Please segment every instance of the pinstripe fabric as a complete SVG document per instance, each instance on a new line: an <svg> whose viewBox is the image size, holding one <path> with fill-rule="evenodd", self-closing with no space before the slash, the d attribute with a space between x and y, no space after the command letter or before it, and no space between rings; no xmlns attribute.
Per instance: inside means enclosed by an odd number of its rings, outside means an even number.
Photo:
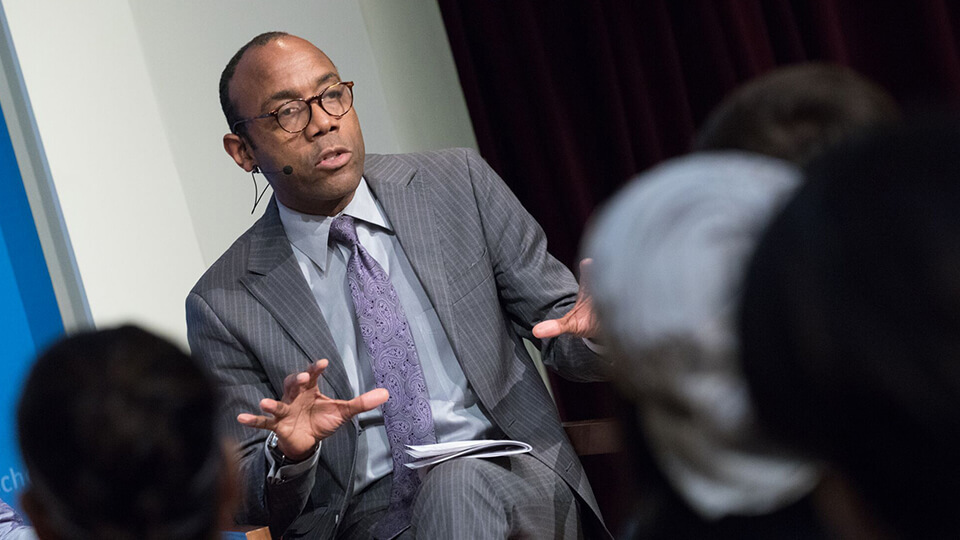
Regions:
<svg viewBox="0 0 960 540"><path fill-rule="evenodd" d="M507 538L576 540L583 537L579 525L579 511L577 501L569 487L555 473L534 457L523 454L492 459L456 459L437 466L426 476L422 493L414 507L413 532L415 538L459 540Z"/></svg>
<svg viewBox="0 0 960 540"><path fill-rule="evenodd" d="M392 485L391 476L387 475L367 487L362 494L358 494L353 497L346 511L338 532L338 540L369 540L373 535L374 530L387 510L390 500ZM402 539L411 538L412 534L409 528L396 538Z"/></svg>
<svg viewBox="0 0 960 540"><path fill-rule="evenodd" d="M414 509L413 527L398 539L414 538L455 540L506 538L545 539L581 539L579 505L571 490L560 477L535 458L527 454L487 460L458 459L434 467L428 475ZM386 477L371 485L358 503L351 503L343 528L342 540L365 540L370 538L390 499L390 478Z"/></svg>
<svg viewBox="0 0 960 540"><path fill-rule="evenodd" d="M563 431L551 400L521 342L536 322L564 314L575 302L577 284L568 270L546 252L546 241L541 229L492 170L472 150L460 149L392 156L367 155L364 176L394 226L401 245L431 301L464 372L491 418L507 437L528 441L534 448L532 455L559 474L586 503L585 524L599 537L609 536L599 517L595 499L578 460ZM271 486L265 484L264 434L240 426L234 419L240 411L257 411L260 398L281 396L283 377L322 357L331 361L321 381L321 390L335 397L349 397L347 380L329 332L297 265L279 219L275 202L271 202L264 216L233 245L200 280L187 299L188 336L194 353L222 382L226 401L222 418L223 428L239 442L246 494L241 520L252 523L268 523L275 534L285 531L285 537L331 537L348 502L355 459L356 426L348 424L323 443L316 474ZM543 342L543 361L567 378L586 381L602 379L605 367L577 338L564 337Z"/></svg>

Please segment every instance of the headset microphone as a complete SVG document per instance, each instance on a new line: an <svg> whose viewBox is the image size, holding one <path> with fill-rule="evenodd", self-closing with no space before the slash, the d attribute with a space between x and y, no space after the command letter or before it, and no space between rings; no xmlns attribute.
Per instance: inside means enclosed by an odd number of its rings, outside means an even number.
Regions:
<svg viewBox="0 0 960 540"><path fill-rule="evenodd" d="M289 165L285 165L281 170L267 171L261 171L260 170L261 174L274 173L278 173L282 172L285 175L291 175L293 172L293 168Z"/></svg>
<svg viewBox="0 0 960 540"><path fill-rule="evenodd" d="M293 166L287 165L280 170L268 171L262 171L256 168L251 172L251 177L253 180L255 188L255 202L250 214L254 213L257 206L265 193L267 186L265 186L262 192L259 191L254 174L258 172L264 174L282 173L287 176L291 175L293 172Z"/></svg>

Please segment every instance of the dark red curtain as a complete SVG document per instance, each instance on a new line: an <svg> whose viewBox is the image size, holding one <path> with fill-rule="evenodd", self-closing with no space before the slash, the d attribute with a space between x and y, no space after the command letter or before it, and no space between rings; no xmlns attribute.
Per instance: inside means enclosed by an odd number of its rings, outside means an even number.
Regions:
<svg viewBox="0 0 960 540"><path fill-rule="evenodd" d="M949 0L864 1L860 0L755 0L511 1L439 0L440 5L482 155L499 172L547 231L553 253L573 267L581 231L592 211L630 176L665 158L685 152L697 126L726 93L739 83L779 65L817 59L849 65L886 87L904 104L934 101L956 103L960 97L960 55L958 51L960 4Z"/></svg>
<svg viewBox="0 0 960 540"><path fill-rule="evenodd" d="M825 60L850 66L884 86L905 106L923 103L956 104L960 99L960 3L949 0L636 0L630 1L438 0L481 152L545 229L553 254L575 268L580 235L593 210L633 175L662 160L686 152L698 125L727 92L738 84L776 66L810 60ZM561 411L567 420L613 415L605 388L569 387L558 385Z"/></svg>

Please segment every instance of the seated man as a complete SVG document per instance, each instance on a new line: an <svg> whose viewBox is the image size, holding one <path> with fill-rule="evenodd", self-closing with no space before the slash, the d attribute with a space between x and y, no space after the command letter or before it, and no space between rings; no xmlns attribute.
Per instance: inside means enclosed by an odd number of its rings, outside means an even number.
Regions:
<svg viewBox="0 0 960 540"><path fill-rule="evenodd" d="M18 432L21 449L31 482L21 500L41 539L79 538L209 540L219 538L218 528L227 524L236 495L232 463L215 427L218 394L212 381L195 362L173 345L135 326L78 334L58 342L38 359L28 377L18 409Z"/></svg>
<svg viewBox="0 0 960 540"><path fill-rule="evenodd" d="M579 301L577 284L570 272L547 253L543 232L496 175L475 153L464 149L395 156L366 155L350 82L342 80L331 59L309 42L281 32L260 35L241 48L225 68L220 83L221 104L231 131L223 137L225 150L245 172L263 172L276 193L263 216L203 276L186 300L190 347L219 379L228 400L220 425L238 441L246 494L239 521L269 525L274 536L319 538L420 537L426 538L607 537L592 491L539 375L520 339L539 337L545 363L567 377L586 381L602 379L604 365L582 340L593 332L589 303ZM422 480L405 465L404 445L505 437L531 443L532 453L493 460L460 459L436 466Z"/></svg>

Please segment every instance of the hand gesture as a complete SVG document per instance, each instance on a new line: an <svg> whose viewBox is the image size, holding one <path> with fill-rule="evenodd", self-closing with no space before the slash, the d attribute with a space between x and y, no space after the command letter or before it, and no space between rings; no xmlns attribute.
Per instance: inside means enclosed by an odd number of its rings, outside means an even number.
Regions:
<svg viewBox="0 0 960 540"><path fill-rule="evenodd" d="M307 458L318 441L330 436L343 424L359 413L370 410L386 402L389 396L387 389L377 388L350 400L335 400L324 395L318 390L317 380L328 364L328 360L322 359L310 365L306 371L289 375L284 379L284 394L280 401L267 398L260 401L260 408L267 415L257 415L246 413L238 414L237 422L255 428L273 431L278 438L278 449L292 461Z"/></svg>
<svg viewBox="0 0 960 540"><path fill-rule="evenodd" d="M543 321L534 326L532 330L534 336L540 339L556 337L563 334L569 334L584 338L594 338L597 333L597 323L592 307L592 300L587 287L587 276L588 268L593 259L583 259L580 264L581 283L575 304L571 310L561 318Z"/></svg>

